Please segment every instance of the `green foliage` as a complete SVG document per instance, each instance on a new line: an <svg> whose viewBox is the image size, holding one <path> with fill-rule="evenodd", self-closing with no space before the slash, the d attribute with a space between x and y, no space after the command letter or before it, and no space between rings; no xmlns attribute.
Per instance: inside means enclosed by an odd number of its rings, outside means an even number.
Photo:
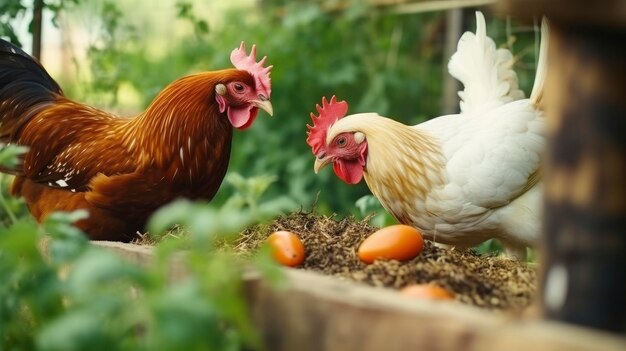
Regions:
<svg viewBox="0 0 626 351"><path fill-rule="evenodd" d="M204 204L178 201L160 210L150 221L150 229L158 235L174 224L185 224L190 234L182 238L166 238L156 246L152 264L144 267L122 260L111 252L93 245L72 223L87 216L87 212L53 213L41 227L35 224L30 217L22 217L14 222L0 228L0 296L0 350L182 350L236 350L261 348L260 341L251 324L242 291L242 273L245 262L223 247L218 250L216 242L231 236L256 219L250 211L239 211L248 205L217 212ZM239 179L247 188L242 194L255 201L255 206L262 207L261 196L272 179L261 178L256 180ZM275 280L278 270L268 253L264 252L254 258L257 265ZM172 262L177 264L177 270L186 274L172 277ZM43 255L38 245L47 240L47 255ZM7 165L13 161L3 157L4 149L0 155Z"/></svg>
<svg viewBox="0 0 626 351"><path fill-rule="evenodd" d="M375 196L371 195L366 195L356 200L355 205L359 210L361 217L371 216L370 221L371 224L380 228L391 225L396 223L395 219L386 211L380 202Z"/></svg>
<svg viewBox="0 0 626 351"><path fill-rule="evenodd" d="M14 19L27 17L27 13L32 10L34 1L14 0L2 0L0 3L0 37L6 38L15 45L22 47L22 44L19 39L18 35L18 31L10 21ZM52 23L56 26L59 13L73 5L77 5L81 0L47 0L43 2L43 8L52 12ZM28 31L32 33L32 18L28 25Z"/></svg>
<svg viewBox="0 0 626 351"><path fill-rule="evenodd" d="M227 175L225 181L235 189L235 193L223 204L222 209L234 211L235 210L249 210L253 216L259 220L264 220L269 218L273 213L283 212L287 210L293 209L298 206L292 199L287 196L276 196L269 200L265 200L261 203L262 197L273 183L277 180L277 176L260 176L245 178L236 172L232 172Z"/></svg>
<svg viewBox="0 0 626 351"><path fill-rule="evenodd" d="M177 13L177 17L188 21L192 24L196 36L200 37L205 34L209 33L209 26L206 20L201 19L194 13L193 8L193 4L188 1L183 1L181 0L176 2Z"/></svg>
<svg viewBox="0 0 626 351"><path fill-rule="evenodd" d="M344 184L327 168L317 175L312 172L313 155L306 143L306 124L310 123L309 114L324 96L335 95L350 102L350 113L375 111L408 124L415 124L440 114L442 79L447 58L443 57L441 28L445 18L441 12L400 16L366 6L363 1L349 1L345 10L330 12L325 9L337 3L330 1L303 2L265 1L255 7L238 7L228 11L214 24L196 9L199 2L181 0L171 4L181 23L190 23L193 29L191 36L182 40L175 37L163 37L160 42L168 48L159 58L150 57L145 33L134 27L135 16L123 11L116 12L114 26L104 26L106 32L125 34L117 40L103 40L97 50L91 50L89 54L93 80L78 98L93 103L102 103L101 94L116 96L120 85L127 84L140 94L141 104L136 110L144 109L165 85L183 75L196 71L230 67L229 53L241 40L257 44L259 55L268 55L268 62L274 66L272 73L272 100L276 117L270 118L262 114L250 131L236 132L229 169L244 176L270 174L276 177L275 185L268 190L270 197L286 196L302 206L308 207L317 199L317 209L323 213L359 214L354 201L370 193L364 183L354 186ZM522 53L517 66L523 86L528 90L533 75L532 33L519 39L502 20L491 20L488 31L498 43L516 44L515 53ZM226 202L229 194L220 191L212 203L218 207ZM104 8L100 7L104 23L108 17ZM114 105L114 99L103 100Z"/></svg>
<svg viewBox="0 0 626 351"><path fill-rule="evenodd" d="M17 222L18 218L26 214L25 207L22 200L8 195L9 184L12 180L12 177L0 172L0 226L7 226L13 223ZM27 151L27 148L21 146L11 145L4 145L0 147L0 167L7 169L11 169L18 165L18 158Z"/></svg>
<svg viewBox="0 0 626 351"><path fill-rule="evenodd" d="M0 166L5 167L11 169L18 165L19 156L20 156L27 152L28 148L23 146L10 145L5 147L0 148Z"/></svg>
<svg viewBox="0 0 626 351"><path fill-rule="evenodd" d="M0 37L7 38L11 42L18 46L22 46L15 29L13 25L9 20L15 18L23 16L27 9L22 0L3 0L0 4Z"/></svg>
<svg viewBox="0 0 626 351"><path fill-rule="evenodd" d="M90 58L90 70L96 78L87 90L87 94L93 94L99 103L105 102L116 105L120 87L127 79L134 69L133 65L124 59L124 54L138 41L137 30L134 24L122 21L124 14L114 1L97 2L100 18L98 32L99 40L89 45L87 54Z"/></svg>

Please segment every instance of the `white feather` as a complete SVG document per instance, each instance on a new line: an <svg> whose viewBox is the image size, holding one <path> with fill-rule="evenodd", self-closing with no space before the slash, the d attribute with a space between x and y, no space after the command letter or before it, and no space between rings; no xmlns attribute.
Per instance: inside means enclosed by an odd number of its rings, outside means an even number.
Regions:
<svg viewBox="0 0 626 351"><path fill-rule="evenodd" d="M329 129L326 138L327 145L337 135L344 132L363 133L368 144L368 155L365 178L373 194L378 197L382 205L401 221L419 227L429 239L452 245L471 246L493 237L498 238L513 248L536 243L541 221L541 183L530 183L528 179L540 170L541 157L545 144L545 119L534 100L524 99L517 85L517 78L510 65L512 56L508 50L497 50L492 40L486 36L483 14L477 13L477 34L465 33L458 44L458 50L450 62L450 72L464 83L462 114L442 116L411 127L373 113L354 114L340 119ZM543 54L537 74L540 81L545 70ZM531 96L540 96L543 84L539 81Z"/></svg>
<svg viewBox="0 0 626 351"><path fill-rule="evenodd" d="M476 12L476 33L467 32L463 34L458 43L457 50L452 56L448 65L449 73L464 85L464 90L458 93L461 98L460 107L462 113L469 113L487 110L515 100L524 99L524 93L518 87L517 75L512 69L513 57L509 49L497 49L492 39L486 35L486 26L484 17L481 12Z"/></svg>

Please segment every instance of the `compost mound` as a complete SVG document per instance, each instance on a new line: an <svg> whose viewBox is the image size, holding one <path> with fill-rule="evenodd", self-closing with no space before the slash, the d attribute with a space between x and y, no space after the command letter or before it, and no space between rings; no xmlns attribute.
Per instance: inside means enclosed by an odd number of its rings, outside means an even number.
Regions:
<svg viewBox="0 0 626 351"><path fill-rule="evenodd" d="M251 227L244 231L234 245L238 251L249 252L256 250L273 231L285 230L297 233L305 245L306 257L304 262L299 268L378 287L401 288L407 285L417 283L435 283L455 293L455 298L460 302L490 309L522 310L530 305L535 295L537 277L535 268L526 263L491 255L479 255L469 249L450 249L438 247L426 240L423 252L411 261L400 262L395 260L378 260L369 265L361 262L357 255L358 247L363 240L378 229L369 225L366 220L358 221L353 218L337 219L312 213L297 212L278 218L268 225Z"/></svg>

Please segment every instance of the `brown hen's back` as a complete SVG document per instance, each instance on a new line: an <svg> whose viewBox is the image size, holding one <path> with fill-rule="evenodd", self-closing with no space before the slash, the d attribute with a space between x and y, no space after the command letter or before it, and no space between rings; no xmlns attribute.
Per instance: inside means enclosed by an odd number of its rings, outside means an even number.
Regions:
<svg viewBox="0 0 626 351"><path fill-rule="evenodd" d="M24 197L30 211L38 221L44 220L51 212L87 209L90 217L77 223L92 239L128 241L141 231L150 215L159 207L179 197L209 200L214 196L222 181L228 166L232 136L232 127L217 105L215 98L215 86L234 80L254 85L254 77L246 71L234 69L200 73L182 78L172 83L161 92L145 112L134 118L122 118L67 99L57 84L38 63L17 47L0 40L0 142L29 146L29 150L16 168L1 170L16 175L11 193Z"/></svg>

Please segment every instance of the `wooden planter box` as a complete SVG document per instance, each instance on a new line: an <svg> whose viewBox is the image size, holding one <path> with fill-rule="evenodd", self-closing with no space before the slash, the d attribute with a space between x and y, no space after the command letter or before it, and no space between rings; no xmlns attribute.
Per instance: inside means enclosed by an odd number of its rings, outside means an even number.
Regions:
<svg viewBox="0 0 626 351"><path fill-rule="evenodd" d="M245 277L246 293L253 320L263 337L269 350L276 351L324 351L461 350L525 350L540 351L547 350L586 350L590 351L609 350L626 351L626 339L615 335L549 321L514 318L503 313L491 312L470 306L449 302L430 302L408 299L391 290L368 287L307 271L285 268L286 284L277 289L264 282L255 272L248 272ZM112 251L124 258L143 265L152 264L152 247L110 242L94 242L94 244ZM175 268L176 262L172 262L172 271L182 273L182 269Z"/></svg>

